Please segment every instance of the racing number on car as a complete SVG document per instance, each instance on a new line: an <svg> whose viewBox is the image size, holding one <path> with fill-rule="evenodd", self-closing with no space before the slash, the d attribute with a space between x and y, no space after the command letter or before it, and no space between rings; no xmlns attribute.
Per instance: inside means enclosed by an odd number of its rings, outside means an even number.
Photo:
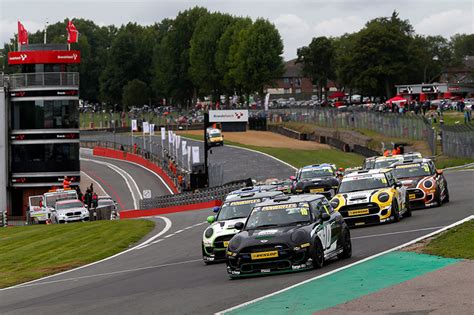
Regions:
<svg viewBox="0 0 474 315"><path fill-rule="evenodd" d="M328 249L331 245L331 223L326 223L324 224L323 224L322 228L319 232L318 235L321 241L322 245L324 249Z"/></svg>

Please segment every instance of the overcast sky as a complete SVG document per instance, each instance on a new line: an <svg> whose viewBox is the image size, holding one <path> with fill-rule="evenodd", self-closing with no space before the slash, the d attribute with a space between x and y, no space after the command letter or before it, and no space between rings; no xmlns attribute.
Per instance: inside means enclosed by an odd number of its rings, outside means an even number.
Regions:
<svg viewBox="0 0 474 315"><path fill-rule="evenodd" d="M368 20L382 16L390 16L393 10L398 10L401 18L409 20L417 33L425 35L440 35L449 37L457 33L474 34L474 0L323 0L213 0L199 1L177 0L144 0L124 1L102 0L51 0L47 1L35 0L0 0L0 42L5 43L16 32L17 20L21 21L29 32L33 32L44 27L45 21L52 23L73 17L89 19L100 25L120 25L130 21L145 25L151 24L164 18L173 18L181 11L197 5L205 7L212 11L219 11L238 16L248 16L252 18L263 17L274 23L280 32L285 45L284 56L286 60L296 57L296 48L306 45L316 36L338 36L348 32L359 31Z"/></svg>

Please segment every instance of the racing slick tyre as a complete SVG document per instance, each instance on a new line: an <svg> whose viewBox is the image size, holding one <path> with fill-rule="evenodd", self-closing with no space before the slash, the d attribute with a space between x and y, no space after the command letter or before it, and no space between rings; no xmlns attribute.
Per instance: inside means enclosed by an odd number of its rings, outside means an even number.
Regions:
<svg viewBox="0 0 474 315"><path fill-rule="evenodd" d="M352 255L352 247L350 235L350 232L348 228L345 228L341 234L340 239L340 240L342 243L343 252L338 255L338 258L350 258Z"/></svg>
<svg viewBox="0 0 474 315"><path fill-rule="evenodd" d="M393 222L399 222L400 220L400 215L398 203L395 200L392 204L392 212Z"/></svg>
<svg viewBox="0 0 474 315"><path fill-rule="evenodd" d="M206 265L208 265L212 264L212 262L205 260L204 259L205 253L204 246L202 243L202 254L203 260Z"/></svg>
<svg viewBox="0 0 474 315"><path fill-rule="evenodd" d="M436 207L437 206L442 206L443 201L441 197L441 193L439 189L436 189L435 196Z"/></svg>
<svg viewBox="0 0 474 315"><path fill-rule="evenodd" d="M311 257L313 261L313 265L314 269L319 269L323 267L324 263L324 253L321 242L317 237L314 241L314 243L311 254Z"/></svg>
<svg viewBox="0 0 474 315"><path fill-rule="evenodd" d="M447 187L446 188L446 192L445 197L443 201L445 202L449 202L450 200L449 195L449 191Z"/></svg>

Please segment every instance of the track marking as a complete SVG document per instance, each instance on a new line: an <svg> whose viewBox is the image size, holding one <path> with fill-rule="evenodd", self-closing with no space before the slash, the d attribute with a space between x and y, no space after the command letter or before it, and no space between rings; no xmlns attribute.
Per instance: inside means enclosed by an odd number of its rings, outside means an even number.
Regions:
<svg viewBox="0 0 474 315"><path fill-rule="evenodd" d="M203 222L195 224L174 232L165 236L164 238L160 239L157 240L139 247L139 248L136 249L142 249L154 244L156 244L166 239L176 235L177 234L189 229L200 226L201 225L207 223L206 221Z"/></svg>
<svg viewBox="0 0 474 315"><path fill-rule="evenodd" d="M394 232L377 234L370 235L364 236L355 237L351 237L351 240L360 239L371 238L375 237L391 235L400 234L417 232L421 231L434 230L446 227L444 226L440 226L436 227L425 228L410 230Z"/></svg>
<svg viewBox="0 0 474 315"><path fill-rule="evenodd" d="M107 162L101 161L85 158L79 158L82 160L91 162L106 166L113 170L117 173L124 179L129 190L132 196L132 197L134 204L134 208L138 210L139 206L138 201L132 188L130 184L129 178L131 180L137 190L140 199L143 199L136 183L134 179L125 171L117 166Z"/></svg>
<svg viewBox="0 0 474 315"><path fill-rule="evenodd" d="M107 157L98 156L94 156L94 157L106 159L114 160L128 163L133 164L142 168L148 171L154 175L159 178L162 183L168 190L170 194L175 194L171 188L169 186L164 180L164 179L159 176L158 174L151 170L137 163L125 160L118 159Z"/></svg>
<svg viewBox="0 0 474 315"><path fill-rule="evenodd" d="M238 146L230 145L226 145L224 146L240 149L245 150L263 155L270 158L275 160L293 169L294 170L296 170L299 169L290 164L273 156L263 152L247 148ZM203 140L199 140L190 138L184 136L180 136L182 137L191 140L199 142L204 142Z"/></svg>
<svg viewBox="0 0 474 315"><path fill-rule="evenodd" d="M202 259L195 259L193 260L184 261L178 262L165 264L143 267L139 268L122 270L118 271L89 275L69 278L49 281L38 283L31 283L20 286L16 288L24 288L43 285L58 283L71 281L75 281L84 279L93 278L104 276L120 274L145 270L156 269L172 266L180 265L198 262L202 261Z"/></svg>
<svg viewBox="0 0 474 315"><path fill-rule="evenodd" d="M38 279L19 284L9 287L0 289L0 291L3 291L12 289L41 284L42 283L36 284L37 282L47 279L65 274L70 272L75 271L89 267L103 262L117 257L134 250L139 248L140 246L145 245L151 242L168 231L171 228L172 224L171 220L165 217L155 216L155 218L162 219L165 223L165 228L157 234L153 236L141 243L131 248L124 251L118 253L114 255L95 262L89 263L89 264L72 269Z"/></svg>
<svg viewBox="0 0 474 315"><path fill-rule="evenodd" d="M356 265L361 264L365 262L394 251L398 250L402 248L413 244L425 239L433 236L470 220L474 220L474 214L463 219L445 227L420 237L408 242L392 248L374 255L365 258L348 265L347 265L317 276L298 283L289 287L283 289L266 295L244 303L235 306L216 313L218 315L227 313L257 302L270 297L277 295L281 293L302 285L309 282L319 279L349 268Z"/></svg>
<svg viewBox="0 0 474 315"><path fill-rule="evenodd" d="M105 195L109 197L106 191L102 186L100 183L90 176L84 171L81 170L80 172L88 178L89 178L89 180L93 182L100 190L102 190Z"/></svg>

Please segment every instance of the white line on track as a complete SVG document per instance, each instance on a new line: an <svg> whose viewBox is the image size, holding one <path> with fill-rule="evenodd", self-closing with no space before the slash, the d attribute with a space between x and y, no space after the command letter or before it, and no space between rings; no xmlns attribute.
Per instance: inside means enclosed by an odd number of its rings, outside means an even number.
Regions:
<svg viewBox="0 0 474 315"><path fill-rule="evenodd" d="M192 228L197 227L206 223L208 223L205 221L200 223L199 223L186 227L181 230L179 230L167 235L163 238L149 243L139 247L139 248L136 249L142 249L154 244L156 244L166 239L176 235L177 234L178 234Z"/></svg>
<svg viewBox="0 0 474 315"><path fill-rule="evenodd" d="M171 228L172 224L171 220L165 217L155 216L155 218L162 219L165 223L165 227L160 232L141 243L131 248L124 251L118 253L114 255L92 263L72 269L38 279L30 281L20 284L5 288L1 289L0 290L1 291L19 288L33 285L40 281L61 275L82 269L101 263L108 260L112 259L139 248L143 245L146 245L153 241L165 233ZM42 282L37 285L42 283Z"/></svg>
<svg viewBox="0 0 474 315"><path fill-rule="evenodd" d="M439 228L443 228L446 226L440 226L436 227L424 228L419 229L409 230L395 232L376 234L364 236L355 237L351 237L351 240L360 239L370 238L383 236L399 234L411 233L423 231L441 229Z"/></svg>
<svg viewBox="0 0 474 315"><path fill-rule="evenodd" d="M122 270L118 271L90 275L68 278L42 282L40 283L31 283L22 285L18 288L25 288L35 286L51 284L71 281L75 281L83 279L94 278L104 276L114 275L119 274L139 271L152 269L156 269L166 267L187 264L202 261L202 259L196 259L192 260L178 262L165 264L143 267L139 268Z"/></svg>
<svg viewBox="0 0 474 315"><path fill-rule="evenodd" d="M360 264L386 254L416 243L420 241L440 233L470 220L474 220L474 214L463 219L445 227L425 235L403 244L379 253L365 258L348 265L347 265L317 276L306 280L291 286L275 292L266 295L244 303L235 306L222 311L215 313L218 314L224 314L228 312L234 311L238 309L284 292L312 281L331 275L338 272Z"/></svg>
<svg viewBox="0 0 474 315"><path fill-rule="evenodd" d="M170 194L175 194L171 188L169 186L164 180L164 179L159 176L158 174L151 170L137 163L125 160L117 159L108 157L96 156L94 156L103 159L107 159L119 161L128 163L133 164L142 168L148 171L154 175L158 178L159 178L163 185L166 187Z"/></svg>
<svg viewBox="0 0 474 315"><path fill-rule="evenodd" d="M134 208L138 210L139 206L138 200L143 199L139 188L136 182L131 175L119 167L111 163L85 158L81 158L81 161L82 160L102 165L104 165L108 167L117 173L124 179L127 186L132 196L132 197L134 204ZM133 183L134 188L135 188L139 198L137 199L137 197L134 191L131 186L130 182Z"/></svg>
<svg viewBox="0 0 474 315"><path fill-rule="evenodd" d="M96 186L97 187L105 194L103 195L108 195L106 191L101 184L86 173L83 171L81 171L82 174L86 176L89 180L93 182Z"/></svg>

